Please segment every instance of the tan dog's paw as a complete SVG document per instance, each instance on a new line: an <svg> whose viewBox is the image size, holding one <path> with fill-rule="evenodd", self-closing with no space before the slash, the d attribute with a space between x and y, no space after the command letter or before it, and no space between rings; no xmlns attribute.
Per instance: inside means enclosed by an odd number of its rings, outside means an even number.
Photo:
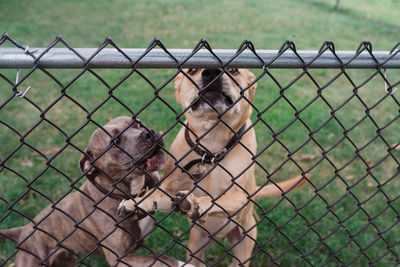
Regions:
<svg viewBox="0 0 400 267"><path fill-rule="evenodd" d="M188 216L193 219L199 219L203 214L205 210L200 203L200 199L191 194L188 195L188 191L180 191L176 193L175 203L178 203L177 209ZM204 218L203 220L199 220L200 222L204 222Z"/></svg>

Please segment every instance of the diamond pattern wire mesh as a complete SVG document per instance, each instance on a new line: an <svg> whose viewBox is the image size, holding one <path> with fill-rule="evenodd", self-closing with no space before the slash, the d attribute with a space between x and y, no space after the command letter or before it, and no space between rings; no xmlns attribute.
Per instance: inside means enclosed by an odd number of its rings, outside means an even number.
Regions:
<svg viewBox="0 0 400 267"><path fill-rule="evenodd" d="M250 41L243 42L230 62L223 63L214 53L207 41L201 40L188 58L182 61L177 60L159 40L155 39L140 58L134 61L109 38L87 60L58 36L39 57L5 34L0 38L0 47L12 46L20 49L35 59L35 66L27 71L15 83L11 78L15 71L5 70L1 72L0 124L3 147L0 154L1 219L0 228L5 229L33 222L33 229L48 236L57 246L47 255L37 255L22 246L33 234L28 235L23 241L2 243L0 258L4 266L14 261L14 256L22 250L33 255L43 265L48 265L48 259L64 250L77 258L76 264L88 266L105 263L100 259L90 257L97 250L103 249L114 255L117 261L131 265L124 257L132 253L151 255L154 260L170 265L162 256L169 255L184 261L185 253L209 266L226 266L230 261L238 259L233 249L246 237L253 240L255 245L250 257L240 263L254 266L277 265L289 266L354 265L399 265L399 194L397 190L399 169L399 127L400 106L395 89L400 82L397 70L392 70L387 76L380 62L375 70L356 70L345 67L365 51L376 62L370 42L361 43L352 60L343 63L336 53L334 44L328 41L322 45L315 59L305 62L299 54L293 42L286 40L273 61L263 62ZM119 229L136 239L136 233L124 227L131 217L116 217L101 208L101 202L115 192L130 198L130 192L122 192L121 185L125 176L115 182L101 201L94 201L86 216L78 221L56 205L74 191L86 195L79 187L87 178L75 167L93 130L102 127L107 120L120 112L133 118L143 118L144 123L160 131L167 143L163 151L175 160L175 168L187 173L180 162L196 148L187 151L182 158L176 158L167 151L179 128L186 126L184 114L191 106L183 111L173 99L172 82L179 73L192 80L182 65L201 49L209 50L222 65L222 72L235 82L235 76L230 73L228 65L244 51L252 51L264 66L262 70L255 70L256 80L246 88L241 88L241 97L232 106L244 98L253 108L252 123L246 129L256 128L258 148L252 162L242 173L254 166L258 185L267 186L300 175L307 180L305 187L289 194L285 192L279 197L254 201L255 192L246 192L237 182L240 175L236 176L217 162L213 163L209 173L219 166L231 177L232 183L222 194L212 195L196 181L191 191L197 189L217 201L233 186L239 187L247 198L246 204L234 214L230 214L222 229L229 223L233 223L246 234L232 246L204 228L200 217L186 223L184 217L175 212L148 214L154 221L153 231L139 238L149 240L128 248L121 254L105 244L108 234L100 240L81 224L99 209L115 223L110 235ZM82 69L67 72L45 69L40 66L40 59L53 48L59 46L66 47L85 63ZM49 203L51 207L46 218L55 210L72 220L75 228L64 240L59 240L32 219ZM106 47L113 47L131 63L131 69L121 71L116 75L90 67L90 62ZM179 65L176 71L167 70L155 77L154 70L149 71L135 67L142 58L155 48L161 48ZM194 226L207 230L209 240L203 247L214 241L205 261L187 247L188 234ZM78 229L97 240L87 253L78 253L62 243ZM287 51L291 51L304 63L302 69L290 70L269 69L270 65ZM308 66L327 51L335 55L341 66L339 70L313 70ZM246 230L233 216L249 205L255 205L256 223ZM255 82L259 83L255 99L253 103L243 95ZM23 88L36 81L41 88L33 88L25 92ZM248 235L256 226L258 230L257 240ZM144 88L128 91L134 81ZM391 50L391 58L399 53L398 44ZM219 115L218 122L232 129ZM236 145L251 151L239 140ZM260 84L266 85L273 92L267 92ZM151 120L164 123L159 128ZM164 172L162 180L170 175Z"/></svg>

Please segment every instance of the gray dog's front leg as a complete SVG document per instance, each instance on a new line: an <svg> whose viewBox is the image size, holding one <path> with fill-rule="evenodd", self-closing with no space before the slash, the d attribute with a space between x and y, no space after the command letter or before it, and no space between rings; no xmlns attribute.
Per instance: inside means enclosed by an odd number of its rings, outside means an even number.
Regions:
<svg viewBox="0 0 400 267"><path fill-rule="evenodd" d="M174 203L171 197L160 191L157 190L152 193L144 196L135 198L135 200L124 200L120 202L117 213L121 216L125 216L136 209L139 213L141 210L151 214L158 210L165 212L173 211L174 207Z"/></svg>

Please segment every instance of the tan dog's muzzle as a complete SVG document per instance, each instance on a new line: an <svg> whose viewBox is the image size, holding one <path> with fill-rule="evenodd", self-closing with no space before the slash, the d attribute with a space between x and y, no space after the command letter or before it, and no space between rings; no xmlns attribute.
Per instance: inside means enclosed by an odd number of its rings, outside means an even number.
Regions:
<svg viewBox="0 0 400 267"><path fill-rule="evenodd" d="M191 107L193 111L196 111L200 105L205 104L213 107L217 107L219 105L228 107L233 104L232 98L225 93L224 86L227 84L224 81L223 73L221 69L205 69L201 71L201 75L199 87L198 98L193 102Z"/></svg>

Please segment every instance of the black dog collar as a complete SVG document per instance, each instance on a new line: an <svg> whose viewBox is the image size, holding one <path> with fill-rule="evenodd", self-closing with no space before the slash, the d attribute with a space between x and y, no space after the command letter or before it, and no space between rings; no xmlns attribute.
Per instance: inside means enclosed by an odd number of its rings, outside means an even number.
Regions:
<svg viewBox="0 0 400 267"><path fill-rule="evenodd" d="M183 168L182 172L189 172L190 168L194 166L194 165L198 163L205 164L214 164L222 160L227 153L231 149L240 141L246 129L246 123L244 123L242 127L234 135L221 152L214 154L207 150L202 149L199 145L194 143L191 139L189 133L188 126L186 126L185 133L185 139L187 143L197 154L201 156L201 158L195 159L187 163Z"/></svg>

